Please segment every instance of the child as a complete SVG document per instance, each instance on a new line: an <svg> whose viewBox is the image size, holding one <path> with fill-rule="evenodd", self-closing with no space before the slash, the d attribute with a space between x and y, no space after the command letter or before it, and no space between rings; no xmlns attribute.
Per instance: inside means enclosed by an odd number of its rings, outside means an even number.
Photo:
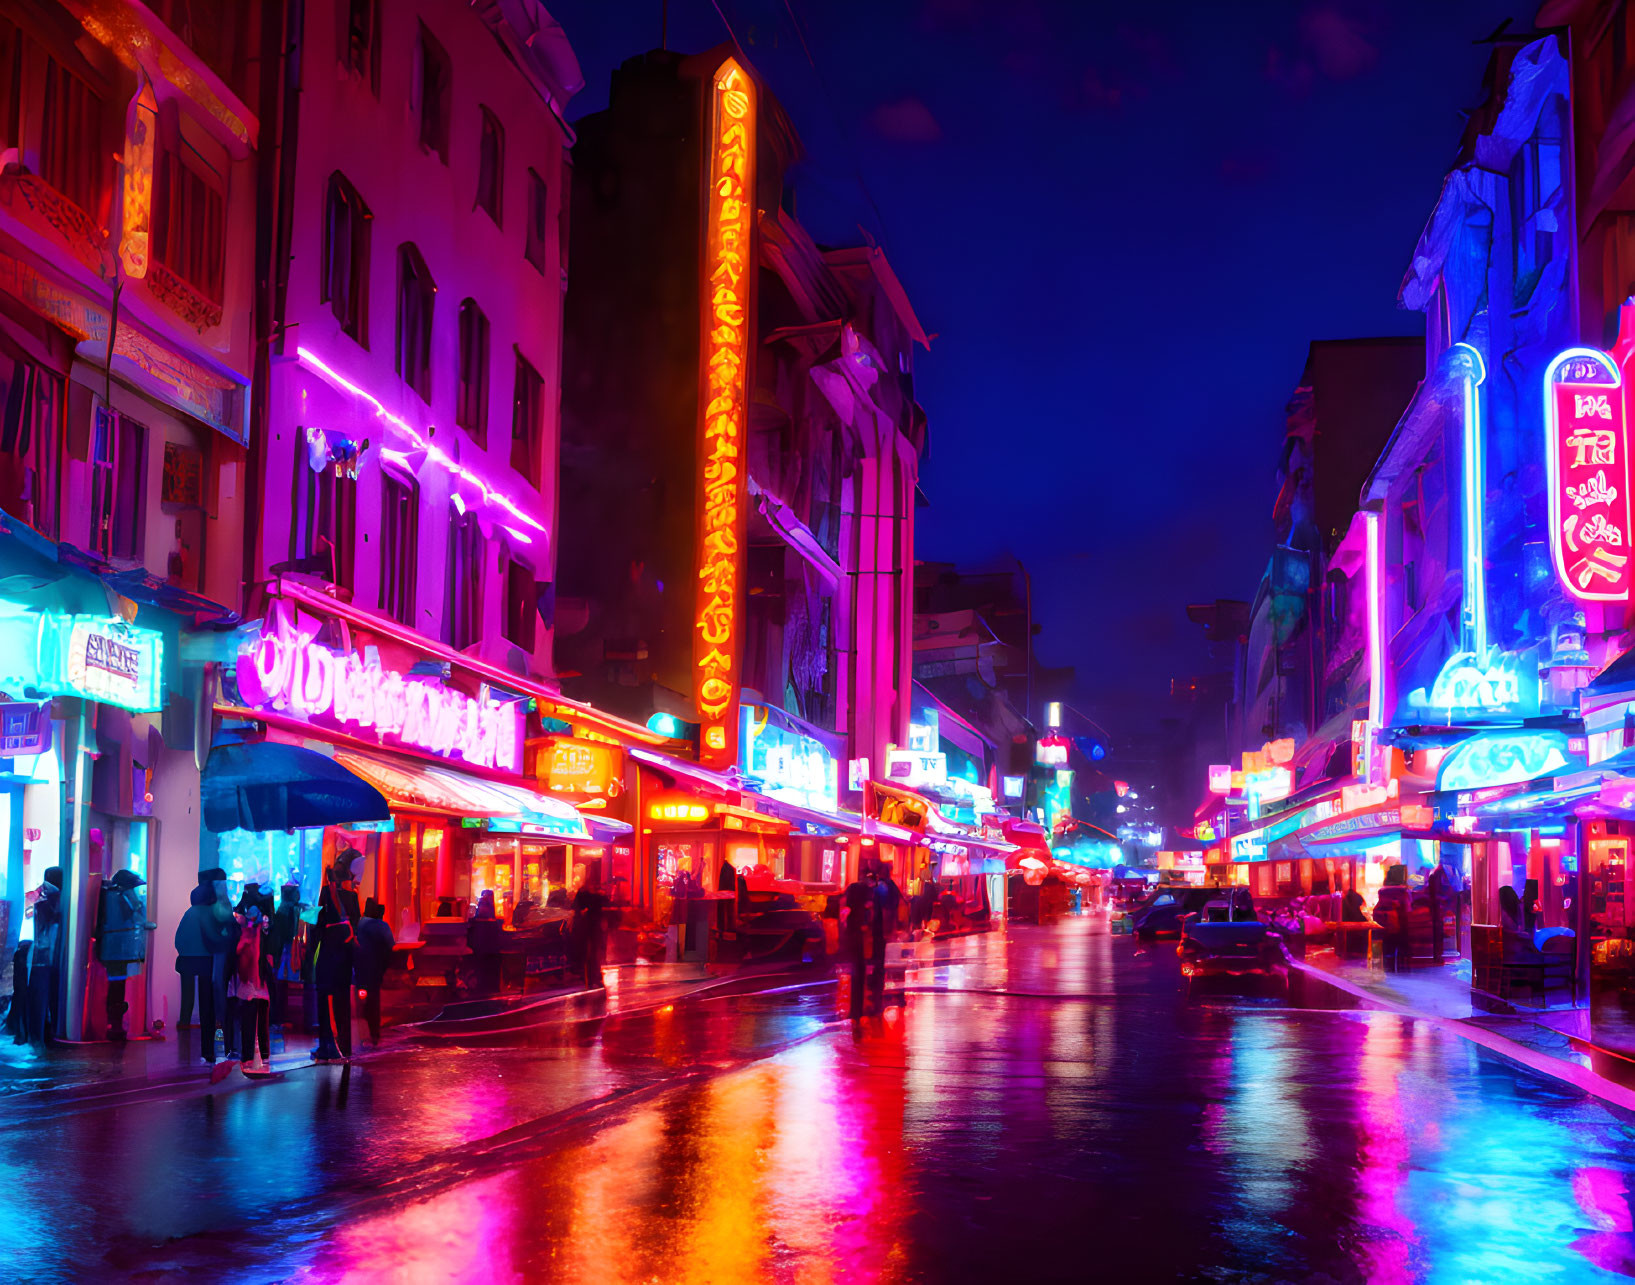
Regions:
<svg viewBox="0 0 1635 1285"><path fill-rule="evenodd" d="M245 1071L264 1072L269 1069L270 1049L269 1017L270 986L273 970L273 962L267 921L260 904L251 902L238 917L241 930L236 952L235 982L241 1025L241 1051Z"/></svg>

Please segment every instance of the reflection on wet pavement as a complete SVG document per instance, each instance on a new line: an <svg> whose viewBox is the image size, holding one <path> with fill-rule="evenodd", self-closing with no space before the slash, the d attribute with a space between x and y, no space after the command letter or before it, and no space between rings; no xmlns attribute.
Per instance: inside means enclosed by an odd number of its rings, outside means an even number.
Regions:
<svg viewBox="0 0 1635 1285"><path fill-rule="evenodd" d="M1130 1279L1579 1280L1635 1274L1630 1129L1597 1104L1517 1071L1456 1037L1389 1015L1314 1011L1226 997L1187 1003L1173 950L1110 937L1088 920L941 947L910 971L907 1003L857 1027L833 1021L833 989L685 1004L547 1048L413 1053L352 1071L343 1108L335 1068L220 1097L11 1125L4 1175L14 1200L0 1250L11 1263L67 1253L78 1274L150 1263L234 1271L248 1279L799 1281ZM592 1112L578 1105L617 1091L627 1096Z"/></svg>

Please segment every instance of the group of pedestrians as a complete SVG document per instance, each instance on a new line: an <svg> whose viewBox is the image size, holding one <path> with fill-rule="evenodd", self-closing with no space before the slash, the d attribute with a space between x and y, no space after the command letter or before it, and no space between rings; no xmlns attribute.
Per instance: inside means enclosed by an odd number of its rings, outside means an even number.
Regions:
<svg viewBox="0 0 1635 1285"><path fill-rule="evenodd" d="M325 874L312 934L304 934L299 886L286 884L276 905L266 882L247 882L236 905L231 901L226 873L218 867L201 871L175 935L176 967L181 979L180 1033L182 1058L189 1058L189 1034L196 1003L200 1018L200 1058L223 1074L239 1061L250 1074L268 1071L272 1052L272 1030L286 1022L289 982L302 981L310 998L311 1023L319 1030L315 1061L337 1062L351 1057L352 989L358 989L373 1042L380 1037L380 986L393 949L393 938L378 901L360 909L354 868L362 854L345 848Z"/></svg>
<svg viewBox="0 0 1635 1285"><path fill-rule="evenodd" d="M864 1014L877 1015L883 1010L886 969L886 945L895 938L902 897L889 862L869 864L847 888L842 896L844 948L850 972L850 1017L859 1020Z"/></svg>

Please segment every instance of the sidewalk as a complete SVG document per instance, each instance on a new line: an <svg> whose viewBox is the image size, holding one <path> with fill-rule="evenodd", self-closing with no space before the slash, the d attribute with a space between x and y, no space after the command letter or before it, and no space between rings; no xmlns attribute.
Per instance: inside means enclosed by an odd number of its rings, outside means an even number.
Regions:
<svg viewBox="0 0 1635 1285"><path fill-rule="evenodd" d="M604 970L605 990L567 989L530 995L523 1001L493 1005L478 1000L451 1007L474 1010L467 1016L386 1027L379 1047L369 1045L358 1009L354 1006L354 1063L413 1046L487 1036L499 1038L525 1025L598 1021L615 1016L629 1016L684 999L758 989L792 972L791 965L712 966L708 965L607 966ZM166 1030L162 1039L134 1039L122 1045L103 1042L54 1044L42 1051L8 1042L0 1043L0 1110L26 1103L101 1103L139 1099L185 1088L209 1087L212 1068L200 1061L198 1031L185 1031L192 1057L184 1063L175 1030ZM272 1070L281 1073L311 1065L317 1035L300 1033L293 1024L285 1029L285 1050L272 1058ZM798 984L826 981L831 973L811 966L799 971ZM236 1072L223 1082L225 1088L245 1082Z"/></svg>
<svg viewBox="0 0 1635 1285"><path fill-rule="evenodd" d="M1543 1075L1567 1082L1587 1093L1630 1111L1635 1108L1635 1063L1628 1066L1614 1056L1600 1055L1589 1043L1589 1009L1562 1005L1536 1010L1491 1000L1497 1012L1473 1004L1468 959L1390 974L1357 960L1344 960L1326 951L1301 959L1290 959L1290 967L1356 998L1367 1007L1398 1013L1448 1030Z"/></svg>

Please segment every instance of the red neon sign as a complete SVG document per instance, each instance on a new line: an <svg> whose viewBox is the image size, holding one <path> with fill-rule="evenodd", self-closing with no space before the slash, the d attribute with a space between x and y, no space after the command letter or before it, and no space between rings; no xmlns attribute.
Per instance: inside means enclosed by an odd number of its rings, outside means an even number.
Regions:
<svg viewBox="0 0 1635 1285"><path fill-rule="evenodd" d="M1632 531L1625 390L1619 369L1607 354L1586 347L1566 350L1551 363L1545 377L1551 547L1556 572L1570 595L1583 601L1621 601L1629 598L1632 572Z"/></svg>

